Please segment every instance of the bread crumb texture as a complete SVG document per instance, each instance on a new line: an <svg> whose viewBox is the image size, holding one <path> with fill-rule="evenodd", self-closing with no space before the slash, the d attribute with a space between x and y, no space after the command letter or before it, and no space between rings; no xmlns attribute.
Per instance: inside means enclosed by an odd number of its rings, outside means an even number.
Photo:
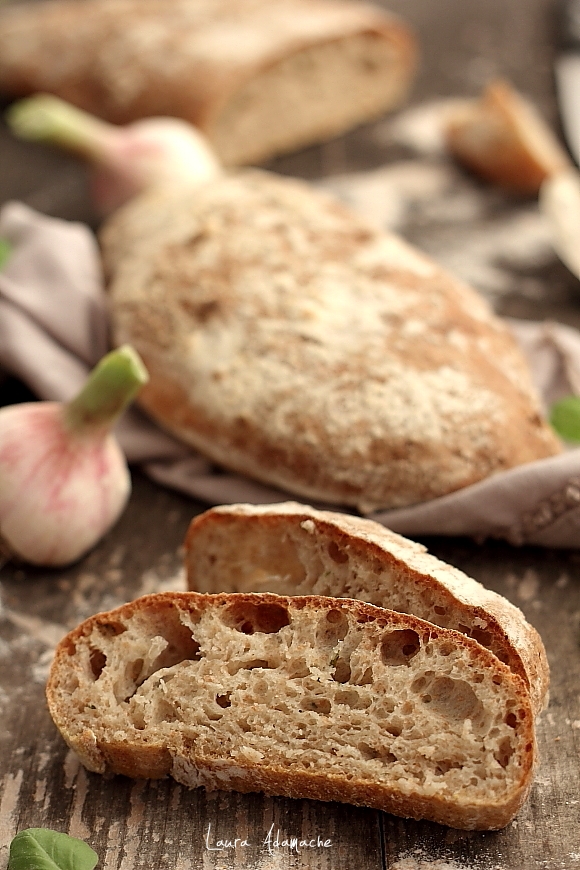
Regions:
<svg viewBox="0 0 580 870"><path fill-rule="evenodd" d="M296 181L249 170L179 196L160 193L139 197L114 216L101 236L110 285L115 342L132 342L144 359L152 378L140 394L140 402L163 425L216 462L308 498L357 506L362 512L417 503L454 491L500 470L557 453L561 447L545 421L523 357L506 328L477 294L396 237L371 228L332 198Z"/></svg>
<svg viewBox="0 0 580 870"><path fill-rule="evenodd" d="M530 783L534 756L533 718L525 686L508 668L470 639L411 617L352 601L316 597L288 598L272 595L201 595L194 593L165 593L147 596L111 612L91 618L65 638L58 649L47 691L51 712L64 737L89 769L138 777L170 776L187 785L342 801L378 807L400 815L426 818L463 828L495 828L508 823L524 800Z"/></svg>
<svg viewBox="0 0 580 870"><path fill-rule="evenodd" d="M430 555L422 545L404 538L370 520L288 502L282 504L257 506L244 504L219 506L192 519L185 541L185 560L189 590L207 593L232 592L271 592L283 595L318 595L362 600L374 605L413 615L437 625L458 631L473 638L523 678L530 692L533 708L538 713L547 703L549 668L542 640L517 607L457 569Z"/></svg>

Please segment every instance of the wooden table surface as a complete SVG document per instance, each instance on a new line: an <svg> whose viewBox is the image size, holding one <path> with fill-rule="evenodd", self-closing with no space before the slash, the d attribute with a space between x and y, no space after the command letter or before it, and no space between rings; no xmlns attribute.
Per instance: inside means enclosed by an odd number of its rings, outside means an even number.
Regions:
<svg viewBox="0 0 580 870"><path fill-rule="evenodd" d="M100 855L99 869L116 870L147 868L305 868L429 870L511 870L580 868L580 551L554 551L512 547L505 543L434 539L425 542L433 552L519 605L544 638L552 671L551 702L538 727L541 762L530 798L514 822L499 833L471 833L396 818L376 811L341 805L184 789L172 781L134 782L120 777L108 780L84 771L58 736L45 707L43 689L52 650L59 636L90 614L154 590L183 588L179 548L191 517L205 506L157 486L135 469L133 496L119 524L87 558L67 570L45 571L8 564L1 569L0 650L0 778L0 868L7 866L7 845L18 830L44 825L86 839ZM555 3L544 0L391 0L387 5L413 22L422 44L423 64L408 106L443 97L477 93L490 76L503 75L532 97L558 130L552 75ZM95 222L86 194L86 173L79 164L47 149L15 142L4 129L0 130L0 202L15 197L51 214ZM514 279L493 297L500 313L580 324L580 286L552 256L535 265L512 269ZM383 121L334 142L276 161L272 168L306 177L377 167L388 161L413 160L413 156L381 134ZM435 235L427 217L410 215L403 229L408 237L428 247ZM534 203L515 203L496 193L485 226L517 207L532 215ZM295 836L327 842L299 850L275 843L277 831L281 840ZM5 404L26 394L18 383L9 379L0 386L1 398ZM438 224L440 251L445 257L445 235ZM236 848L217 846L239 837Z"/></svg>

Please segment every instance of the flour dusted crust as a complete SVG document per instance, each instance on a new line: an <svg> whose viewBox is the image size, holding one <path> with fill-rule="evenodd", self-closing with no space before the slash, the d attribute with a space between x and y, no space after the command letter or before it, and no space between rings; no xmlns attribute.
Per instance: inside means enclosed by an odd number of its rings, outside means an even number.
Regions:
<svg viewBox="0 0 580 870"><path fill-rule="evenodd" d="M391 612L360 602L315 596L291 598L266 594L201 595L192 592L153 594L88 620L66 636L58 647L46 690L51 713L64 738L90 770L140 777L172 776L185 785L349 802L463 828L500 828L509 822L523 802L531 784L535 753L533 717L525 684L498 659L471 639L407 615Z"/></svg>
<svg viewBox="0 0 580 870"><path fill-rule="evenodd" d="M115 341L132 343L144 359L152 378L140 394L140 402L162 425L218 463L308 499L355 506L364 512L419 503L459 489L499 471L557 453L561 446L545 422L522 355L509 332L478 295L399 239L374 229L329 196L300 182L250 169L180 194L157 191L137 198L114 215L101 236L108 276Z"/></svg>
<svg viewBox="0 0 580 870"><path fill-rule="evenodd" d="M462 632L489 649L524 680L530 692L534 709L539 712L547 701L549 670L545 649L540 637L517 607L462 572L429 554L423 546L392 532L373 521L289 502L276 505L225 505L207 511L192 520L185 541L185 559L188 589L204 593L237 592L270 592L286 595L322 595L359 599L381 607L412 614L440 626Z"/></svg>
<svg viewBox="0 0 580 870"><path fill-rule="evenodd" d="M348 0L114 0L50 0L46 3L6 10L0 14L0 89L17 96L45 90L117 124L152 115L174 115L193 123L205 132L224 163L232 164L261 161L275 154L322 140L379 115L398 103L407 90L415 67L416 43L406 24L376 6Z"/></svg>

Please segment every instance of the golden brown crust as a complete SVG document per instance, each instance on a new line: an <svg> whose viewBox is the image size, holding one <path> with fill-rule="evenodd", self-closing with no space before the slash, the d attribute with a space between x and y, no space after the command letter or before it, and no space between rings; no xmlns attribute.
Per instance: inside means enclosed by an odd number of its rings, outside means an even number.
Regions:
<svg viewBox="0 0 580 870"><path fill-rule="evenodd" d="M0 88L16 96L45 90L115 123L124 124L145 116L170 115L181 117L203 129L229 164L267 159L276 143L266 141L267 131L255 131L251 141L228 142L219 129L222 119L233 122L237 114L236 99L261 101L260 87L275 89L266 99L275 99L277 86L284 105L280 126L292 115L285 140L278 143L278 151L290 150L339 133L392 107L407 89L415 67L416 44L407 26L376 6L342 0L242 0L171 0L88 0L81 6L72 0L54 0L28 8L4 10L0 16ZM332 43L355 38L366 40L368 54L377 40L382 47L384 69L367 70L368 83L377 89L376 98L365 106L364 76L358 101L340 89L327 82L320 85L328 90L306 128L300 125L299 103L291 104L292 88L298 89L305 108L316 93L315 51L332 52ZM345 51L342 61L352 76L365 73L358 60ZM288 61L306 52L304 63L310 62L310 78L302 80L299 61L294 68ZM345 114L344 105L350 99L353 107ZM230 129L230 138L238 136L235 129Z"/></svg>
<svg viewBox="0 0 580 870"><path fill-rule="evenodd" d="M537 195L543 181L551 175L570 167L571 163L563 148L534 107L506 82L499 80L491 83L485 90L480 100L461 108L448 118L446 133L448 145L452 153L464 164L483 179L517 193Z"/></svg>
<svg viewBox="0 0 580 870"><path fill-rule="evenodd" d="M93 616L68 635L58 646L46 691L51 715L65 738L91 770L142 777L171 775L186 784L328 800L346 801L416 818L425 818L462 828L494 829L507 825L529 792L535 753L532 713L525 684L484 648L459 633L439 628L409 615L394 613L357 601L314 596L288 598L269 594L200 595L196 593L163 593L138 599L111 612ZM335 621L346 618L359 632L359 644L380 642L401 632L415 636L419 650L429 647L432 665L451 654L456 662L449 673L473 676L473 689L486 699L487 714L497 724L504 716L513 748L501 766L506 767L506 786L490 783L488 795L479 787L473 792L455 793L441 782L436 788L400 786L362 772L360 776L345 775L330 757L326 771L317 763L311 768L274 755L258 762L223 749L221 742L210 742L187 726L180 736L162 738L153 730L128 728L122 733L118 724L105 729L102 724L111 710L107 705L89 715L82 712L81 697L94 698L95 705L108 703L106 693L101 697L96 688L105 664L101 662L94 671L84 695L82 657L95 652L91 645L106 636L113 642L104 648L112 659L114 645L123 643L123 632L130 634L132 623L149 620L149 637L164 630L169 614L181 613L182 622L197 631L206 617L226 620L235 635L248 630L234 621L249 613L259 613L256 634L281 630L280 625L267 625L274 611L287 613L290 623L317 620L331 612ZM169 671L162 671L167 687L178 677ZM131 668L130 646L119 661ZM408 684L417 675L409 670ZM213 722L211 733L222 727ZM490 687L498 701L488 696ZM70 699L79 691L79 701ZM127 705L119 697L120 709ZM485 680L487 695L480 686ZM415 648L405 655L416 655Z"/></svg>
<svg viewBox="0 0 580 870"><path fill-rule="evenodd" d="M207 511L192 520L184 543L188 589L202 592L269 591L303 595L322 591L326 595L362 599L379 606L412 613L435 624L461 631L491 650L527 683L535 711L539 712L548 700L549 668L542 639L517 607L460 571L427 553L424 547L401 536L370 520L287 502L279 505L224 505Z"/></svg>
<svg viewBox="0 0 580 870"><path fill-rule="evenodd" d="M151 193L127 205L110 220L102 235L104 259L109 276L115 342L135 345L152 375L138 400L163 426L220 464L308 499L355 506L363 512L418 503L452 492L500 471L559 452L562 447L544 419L524 358L510 333L478 295L396 237L375 230L331 198L302 183L253 170L220 179L187 195Z"/></svg>

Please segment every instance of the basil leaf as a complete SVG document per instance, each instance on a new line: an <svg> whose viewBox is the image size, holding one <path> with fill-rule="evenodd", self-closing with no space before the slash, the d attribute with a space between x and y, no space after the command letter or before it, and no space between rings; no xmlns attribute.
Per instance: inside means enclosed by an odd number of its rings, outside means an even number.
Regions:
<svg viewBox="0 0 580 870"><path fill-rule="evenodd" d="M564 440L575 443L580 443L580 397L576 396L568 396L554 404L551 409L550 422L554 429Z"/></svg>
<svg viewBox="0 0 580 870"><path fill-rule="evenodd" d="M0 237L0 270L5 265L9 258L12 250L10 243L4 238Z"/></svg>
<svg viewBox="0 0 580 870"><path fill-rule="evenodd" d="M98 861L98 857L94 850L84 842L65 834L42 828L32 828L20 832L13 840L10 846L10 856L7 870L93 870Z"/></svg>

